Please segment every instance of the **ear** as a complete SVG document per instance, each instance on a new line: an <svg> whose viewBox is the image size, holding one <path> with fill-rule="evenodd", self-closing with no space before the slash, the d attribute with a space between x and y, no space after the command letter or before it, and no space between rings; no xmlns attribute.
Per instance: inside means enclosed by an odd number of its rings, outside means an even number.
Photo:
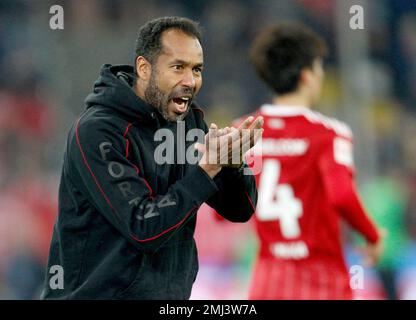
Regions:
<svg viewBox="0 0 416 320"><path fill-rule="evenodd" d="M312 83L314 80L313 75L313 71L309 68L303 68L300 75L300 84L304 85L302 86L310 87Z"/></svg>
<svg viewBox="0 0 416 320"><path fill-rule="evenodd" d="M135 61L136 67L137 77L147 82L148 81L149 81L151 74L151 65L149 61L145 58L142 56L138 56Z"/></svg>

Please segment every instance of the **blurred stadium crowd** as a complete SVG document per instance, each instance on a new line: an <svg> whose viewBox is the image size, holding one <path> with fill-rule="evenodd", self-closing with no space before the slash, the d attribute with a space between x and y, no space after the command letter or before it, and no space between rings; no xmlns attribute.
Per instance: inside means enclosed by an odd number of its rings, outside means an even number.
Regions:
<svg viewBox="0 0 416 320"><path fill-rule="evenodd" d="M255 76L248 59L249 44L259 29L278 20L296 20L308 24L325 37L332 49L327 61L327 73L322 103L316 108L328 115L332 115L349 122L355 131L357 164L360 192L367 208L378 224L387 230L386 251L378 269L367 269L364 290L356 290L356 299L416 299L416 29L416 2L409 0L360 1L365 4L365 29L353 32L365 32L367 43L365 59L356 60L343 57L339 40L344 32L352 32L347 24L342 28L337 21L337 0L289 0L175 1L85 0L48 1L0 0L0 299L37 299L43 278L50 238L57 208L57 192L67 130L84 107L83 100L91 89L102 63L132 64L134 43L138 28L150 18L167 15L186 16L200 21L204 29L204 49L205 59L204 84L198 100L205 110L207 119L224 126L240 115L253 111L271 96ZM237 225L217 222L207 208L201 208L196 236L199 248L200 269L192 299L244 299L256 244L251 224ZM50 30L49 25L49 7L54 4L63 5L65 15L64 30ZM354 246L360 241L349 235L351 246L345 253L350 264L361 263ZM340 68L341 61L349 68Z"/></svg>

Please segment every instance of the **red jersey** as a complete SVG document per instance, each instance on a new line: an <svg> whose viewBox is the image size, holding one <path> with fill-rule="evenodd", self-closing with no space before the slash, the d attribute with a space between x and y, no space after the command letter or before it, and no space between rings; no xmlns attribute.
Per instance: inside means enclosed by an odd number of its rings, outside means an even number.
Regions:
<svg viewBox="0 0 416 320"><path fill-rule="evenodd" d="M248 156L246 161L257 164L262 160L262 168L256 176L256 181L259 193L255 217L256 228L260 243L260 249L254 271L250 293L251 299L351 299L351 293L348 274L342 252L339 220L343 218L369 241L373 243L377 241L379 236L374 225L365 213L355 190L353 156L353 139L351 129L344 123L302 107L264 105L254 116L264 116L264 130L262 142L254 147Z"/></svg>

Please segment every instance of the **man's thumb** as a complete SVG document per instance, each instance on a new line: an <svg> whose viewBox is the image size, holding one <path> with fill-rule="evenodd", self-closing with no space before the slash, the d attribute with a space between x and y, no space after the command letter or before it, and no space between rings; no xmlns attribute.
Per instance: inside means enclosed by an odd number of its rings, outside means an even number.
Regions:
<svg viewBox="0 0 416 320"><path fill-rule="evenodd" d="M205 151L205 145L200 143L195 143L194 145L194 149L195 149L200 152L203 153L205 153L206 149Z"/></svg>

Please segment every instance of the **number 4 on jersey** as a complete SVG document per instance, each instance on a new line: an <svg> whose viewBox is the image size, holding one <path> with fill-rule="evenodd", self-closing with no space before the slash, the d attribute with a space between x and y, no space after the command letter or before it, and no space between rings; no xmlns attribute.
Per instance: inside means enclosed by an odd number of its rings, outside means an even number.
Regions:
<svg viewBox="0 0 416 320"><path fill-rule="evenodd" d="M258 219L262 221L268 221L279 220L282 236L288 239L299 237L301 232L298 219L302 216L302 202L294 196L293 188L288 184L279 184L281 166L278 160L270 159L264 161L262 173L260 178L259 195L257 210Z"/></svg>

